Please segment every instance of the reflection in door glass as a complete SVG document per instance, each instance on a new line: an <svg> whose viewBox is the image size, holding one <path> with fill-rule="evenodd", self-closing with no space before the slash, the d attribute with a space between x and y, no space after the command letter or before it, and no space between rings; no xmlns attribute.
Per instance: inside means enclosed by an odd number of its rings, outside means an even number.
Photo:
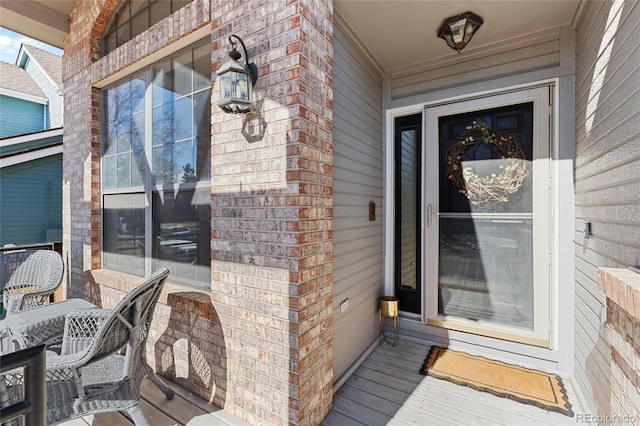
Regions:
<svg viewBox="0 0 640 426"><path fill-rule="evenodd" d="M439 292L438 314L443 315L452 315L473 320L485 320L497 323L531 329L533 328L533 270L531 261L533 248L532 223L531 219L475 218L443 219L440 223Z"/></svg>
<svg viewBox="0 0 640 426"><path fill-rule="evenodd" d="M440 156L439 203L438 315L453 316L475 321L486 321L529 329L533 329L533 204L532 200L533 102L439 118L439 152Z"/></svg>

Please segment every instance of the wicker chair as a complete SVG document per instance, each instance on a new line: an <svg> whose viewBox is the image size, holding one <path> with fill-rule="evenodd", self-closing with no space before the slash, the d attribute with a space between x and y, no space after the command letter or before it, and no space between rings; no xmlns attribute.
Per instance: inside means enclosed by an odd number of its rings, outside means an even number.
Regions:
<svg viewBox="0 0 640 426"><path fill-rule="evenodd" d="M141 382L147 377L171 399L174 394L154 373L144 359L144 350L154 310L169 271L165 269L158 269L145 281L124 297L113 310L95 308L74 310L66 315L61 355L47 353L47 424L54 424L80 417L103 412L120 411L128 413L136 425L149 425L138 403ZM8 389L13 388L14 393L20 392L21 384L20 374L7 379Z"/></svg>
<svg viewBox="0 0 640 426"><path fill-rule="evenodd" d="M3 301L4 313L0 315L0 319L19 311L39 306L45 303L61 283L64 269L64 264L62 258L57 252L49 250L25 250L21 251L4 252L0 253L0 288L3 292Z"/></svg>

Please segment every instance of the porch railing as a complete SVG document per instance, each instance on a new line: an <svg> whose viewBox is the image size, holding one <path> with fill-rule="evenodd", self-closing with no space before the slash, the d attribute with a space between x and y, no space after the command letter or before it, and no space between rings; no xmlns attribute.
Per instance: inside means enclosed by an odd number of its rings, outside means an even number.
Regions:
<svg viewBox="0 0 640 426"><path fill-rule="evenodd" d="M43 243L38 243L18 245L7 245L0 247L0 252L12 251L17 250L52 250L56 251L60 254L62 254L62 242L45 242Z"/></svg>

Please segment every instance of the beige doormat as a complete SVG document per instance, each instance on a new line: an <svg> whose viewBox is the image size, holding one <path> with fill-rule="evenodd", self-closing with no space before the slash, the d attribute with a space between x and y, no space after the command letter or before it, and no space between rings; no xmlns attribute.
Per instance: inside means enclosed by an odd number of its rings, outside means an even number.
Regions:
<svg viewBox="0 0 640 426"><path fill-rule="evenodd" d="M559 376L496 361L444 348L432 346L419 373L450 381L462 385L527 404L534 405L547 410L561 413L572 417L573 413L562 381Z"/></svg>

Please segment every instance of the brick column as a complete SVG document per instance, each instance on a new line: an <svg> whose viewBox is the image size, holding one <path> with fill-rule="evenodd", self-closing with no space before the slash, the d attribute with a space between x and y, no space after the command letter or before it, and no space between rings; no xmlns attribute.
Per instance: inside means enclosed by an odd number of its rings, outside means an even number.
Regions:
<svg viewBox="0 0 640 426"><path fill-rule="evenodd" d="M237 34L244 40L251 60L259 67L259 79L254 91L261 100L256 114L245 116L226 114L214 105L212 115L212 298L221 323L227 351L227 400L224 408L250 423L276 425L291 424L318 425L331 409L332 395L332 19L331 1L284 1L225 3L212 7L213 35L213 71L228 60L228 36ZM219 89L215 83L213 99L217 103Z"/></svg>
<svg viewBox="0 0 640 426"><path fill-rule="evenodd" d="M92 69L99 52L99 38L108 18L116 8L119 0L77 0L70 17L70 33L65 41L62 72L62 79L64 88L63 185L63 257L65 262L66 286L67 297L85 297L93 300L92 290L87 284L86 272L101 267L101 244L102 232L101 221L100 166L101 147L100 134L100 90L93 86L95 76Z"/></svg>
<svg viewBox="0 0 640 426"><path fill-rule="evenodd" d="M101 212L99 175L100 171L99 110L99 91L92 87L88 71L90 51L89 43L86 39L65 47L63 76L64 86L64 97L63 176L63 255L66 271L66 288L68 297L76 297L83 296L84 272L100 265Z"/></svg>
<svg viewBox="0 0 640 426"><path fill-rule="evenodd" d="M603 413L614 419L605 421L633 424L640 420L638 416L640 412L640 368L638 367L640 359L640 275L628 269L614 268L599 268L597 279L599 289L603 291L606 297L606 323L603 338L609 346L610 352L610 389L606 390L609 394L609 405Z"/></svg>

